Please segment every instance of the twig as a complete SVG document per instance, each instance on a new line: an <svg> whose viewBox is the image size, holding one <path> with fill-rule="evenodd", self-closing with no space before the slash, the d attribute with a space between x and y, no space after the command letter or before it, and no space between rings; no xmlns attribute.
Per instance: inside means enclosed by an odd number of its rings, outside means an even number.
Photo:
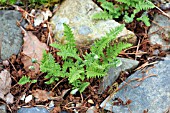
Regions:
<svg viewBox="0 0 170 113"><path fill-rule="evenodd" d="M140 40L139 38L138 44L136 49L136 53L138 53L140 45ZM135 61L137 57L135 53Z"/></svg>
<svg viewBox="0 0 170 113"><path fill-rule="evenodd" d="M157 9L164 15L170 19L170 16L166 13L160 9L160 8L155 5L154 5L156 9ZM148 0L145 0L148 2L152 4L154 4Z"/></svg>
<svg viewBox="0 0 170 113"><path fill-rule="evenodd" d="M53 87L52 92L53 92L56 87L62 82L67 78L65 78L61 80Z"/></svg>
<svg viewBox="0 0 170 113"><path fill-rule="evenodd" d="M153 62L151 63L147 62L143 64L139 67L134 70L135 71L140 70L138 69L143 69L144 67L158 63L159 62Z"/></svg>
<svg viewBox="0 0 170 113"><path fill-rule="evenodd" d="M47 24L48 32L47 45L49 45L49 43L52 43L51 32L50 26L48 22Z"/></svg>
<svg viewBox="0 0 170 113"><path fill-rule="evenodd" d="M121 52L120 55L122 54L123 55L136 55L147 54L147 52L143 52L133 53L125 53Z"/></svg>
<svg viewBox="0 0 170 113"><path fill-rule="evenodd" d="M170 16L159 8L160 7L155 6L162 14L170 19Z"/></svg>

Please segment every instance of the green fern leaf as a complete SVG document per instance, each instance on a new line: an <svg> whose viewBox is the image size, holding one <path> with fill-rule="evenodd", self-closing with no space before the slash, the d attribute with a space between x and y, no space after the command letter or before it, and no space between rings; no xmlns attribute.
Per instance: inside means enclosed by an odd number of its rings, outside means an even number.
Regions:
<svg viewBox="0 0 170 113"><path fill-rule="evenodd" d="M124 49L125 49L129 47L133 45L129 43L127 43L119 42L118 44L114 44L114 46L109 46L106 51L107 51L106 54L107 54L107 58L110 59L115 59L120 52Z"/></svg>
<svg viewBox="0 0 170 113"><path fill-rule="evenodd" d="M121 25L119 26L114 29L110 30L110 32L105 34L107 35L103 37L99 40L95 41L93 45L92 45L90 50L91 50L92 53L94 53L100 57L103 56L103 52L104 48L105 48L110 45L109 44L109 43L114 40L119 33L123 30L124 26L125 25Z"/></svg>
<svg viewBox="0 0 170 113"><path fill-rule="evenodd" d="M64 29L64 36L65 36L67 41L69 42L67 43L69 46L76 47L75 40L74 36L71 29L67 24L63 23Z"/></svg>
<svg viewBox="0 0 170 113"><path fill-rule="evenodd" d="M83 67L82 69L77 69L77 67L74 67L70 68L69 76L70 75L68 79L70 84L71 83L72 83L79 79L80 79L82 73L84 73Z"/></svg>
<svg viewBox="0 0 170 113"><path fill-rule="evenodd" d="M144 22L146 26L150 26L150 24L148 16L144 15L143 15L139 18L137 18L137 21L143 21Z"/></svg>
<svg viewBox="0 0 170 113"><path fill-rule="evenodd" d="M107 10L112 13L114 12L114 6L112 2L106 2L108 1L104 2L101 4L102 8L105 8L103 9Z"/></svg>
<svg viewBox="0 0 170 113"><path fill-rule="evenodd" d="M137 4L136 4L135 8L141 10L146 10L155 8L155 6L152 2L148 1L141 1Z"/></svg>
<svg viewBox="0 0 170 113"><path fill-rule="evenodd" d="M93 15L92 14L92 19L99 20L105 20L112 19L112 15L111 15L106 11L102 11L98 13L97 13Z"/></svg>
<svg viewBox="0 0 170 113"><path fill-rule="evenodd" d="M89 82L84 82L84 83L80 85L79 90L81 94L90 84Z"/></svg>

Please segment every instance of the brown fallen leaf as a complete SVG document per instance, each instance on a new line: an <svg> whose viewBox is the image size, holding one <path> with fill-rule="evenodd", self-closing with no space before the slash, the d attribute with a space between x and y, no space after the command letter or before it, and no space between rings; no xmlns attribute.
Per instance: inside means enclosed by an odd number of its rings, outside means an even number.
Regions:
<svg viewBox="0 0 170 113"><path fill-rule="evenodd" d="M14 98L12 94L10 92L11 84L11 80L10 73L6 70L2 71L1 70L0 77L0 98L7 102L8 103L13 103L13 98Z"/></svg>
<svg viewBox="0 0 170 113"><path fill-rule="evenodd" d="M48 93L48 92L44 90L37 89L32 91L32 95L38 100L36 101L47 101L50 97L50 93Z"/></svg>
<svg viewBox="0 0 170 113"><path fill-rule="evenodd" d="M54 93L52 91L48 92L44 90L36 89L37 90L32 90L32 94L37 100L38 101L42 101L53 100L57 100L58 101L63 99L63 97L67 94L65 93L69 93L67 92L71 90L69 89L63 90L61 96L54 96Z"/></svg>
<svg viewBox="0 0 170 113"><path fill-rule="evenodd" d="M48 50L48 48L46 44L39 41L37 37L34 35L33 35L31 31L27 31L29 32L26 32L24 37L23 52L22 52L25 56L22 57L21 61L23 62L25 70L28 72L30 67L30 66L34 66L34 69L31 69L33 70L35 74L39 72L39 65L42 59L43 55L43 50ZM37 63L32 63L32 59L36 59L37 61Z"/></svg>

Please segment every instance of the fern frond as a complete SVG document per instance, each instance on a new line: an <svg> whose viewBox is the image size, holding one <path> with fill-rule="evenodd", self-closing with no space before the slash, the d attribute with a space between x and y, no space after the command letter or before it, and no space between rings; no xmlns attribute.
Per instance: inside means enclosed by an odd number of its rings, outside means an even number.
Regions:
<svg viewBox="0 0 170 113"><path fill-rule="evenodd" d="M135 8L141 10L146 10L155 8L155 6L152 2L148 1L140 1L139 3L135 5Z"/></svg>
<svg viewBox="0 0 170 113"><path fill-rule="evenodd" d="M66 57L71 57L76 59L79 60L83 60L78 56L78 52L77 48L71 46L65 45L54 43L53 43L49 45L60 50L61 51L57 52L57 55L62 56L63 60L66 60L68 58Z"/></svg>
<svg viewBox="0 0 170 113"><path fill-rule="evenodd" d="M112 19L112 15L111 15L106 11L102 11L98 13L97 13L93 15L92 14L92 19L99 20L105 20Z"/></svg>
<svg viewBox="0 0 170 113"><path fill-rule="evenodd" d="M79 86L79 90L81 94L90 84L89 82L85 82L83 83Z"/></svg>
<svg viewBox="0 0 170 113"><path fill-rule="evenodd" d="M90 50L91 50L92 53L94 53L100 57L103 56L103 52L104 48L106 48L109 44L110 42L114 40L119 33L123 30L124 26L125 25L121 25L117 27L109 31L111 32L105 34L107 35L103 37L99 40L95 41L93 45L92 45Z"/></svg>
<svg viewBox="0 0 170 113"><path fill-rule="evenodd" d="M86 67L86 75L88 79L90 78L94 78L98 77L99 78L107 75L107 72L103 66L96 63L92 63L90 66Z"/></svg>
<svg viewBox="0 0 170 113"><path fill-rule="evenodd" d="M105 3L104 1L101 5L103 9L104 8L106 10L107 10L112 13L113 11L114 13L114 6L112 2L105 1Z"/></svg>
<svg viewBox="0 0 170 113"><path fill-rule="evenodd" d="M74 36L71 29L67 24L63 23L64 29L64 36L65 36L67 41L69 41L67 43L69 46L76 47L75 40Z"/></svg>
<svg viewBox="0 0 170 113"><path fill-rule="evenodd" d="M118 44L114 44L114 46L110 46L106 49L107 53L106 51L107 57L109 59L115 59L122 50L127 48L133 45L129 43L127 43L119 42Z"/></svg>
<svg viewBox="0 0 170 113"><path fill-rule="evenodd" d="M69 83L72 83L81 78L81 74L84 73L84 69L82 68L83 69L79 69L76 67L71 67L69 70L69 75L71 76L68 77Z"/></svg>
<svg viewBox="0 0 170 113"><path fill-rule="evenodd" d="M48 74L44 77L47 78L51 78L49 82L50 83L52 83L53 80L53 83L55 79L57 82L59 76L60 77L64 77L64 75L61 75L61 71L60 73L61 69L60 66L57 62L56 64L54 58L51 53L49 53L47 54L44 50L43 57L43 58L41 62L40 68L41 72L47 73Z"/></svg>

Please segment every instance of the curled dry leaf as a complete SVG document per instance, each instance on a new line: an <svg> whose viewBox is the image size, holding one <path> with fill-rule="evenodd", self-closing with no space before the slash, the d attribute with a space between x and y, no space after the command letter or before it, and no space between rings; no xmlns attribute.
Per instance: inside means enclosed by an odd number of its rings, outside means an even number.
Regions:
<svg viewBox="0 0 170 113"><path fill-rule="evenodd" d="M50 95L47 91L43 90L37 89L32 91L32 95L38 100L36 101L47 101L50 97Z"/></svg>
<svg viewBox="0 0 170 113"><path fill-rule="evenodd" d="M51 92L48 92L44 90L37 89L32 91L32 95L38 100L36 101L41 101L54 100L58 100L56 101L62 100L65 95L70 89L64 90L62 92L61 96L54 96L54 93L50 91Z"/></svg>
<svg viewBox="0 0 170 113"><path fill-rule="evenodd" d="M25 70L28 72L29 71L29 67L32 66L34 66L34 70L33 68L34 73L38 73L39 71L39 65L42 59L43 55L43 50L48 50L48 48L46 44L39 41L37 37L36 36L31 33L33 32L27 31L29 32L25 33L24 39L23 50L23 54L26 56L22 57L21 61L23 62ZM37 61L37 63L32 63L32 59L36 59Z"/></svg>
<svg viewBox="0 0 170 113"><path fill-rule="evenodd" d="M13 103L13 96L10 92L11 84L11 80L10 73L6 70L5 70L1 72L0 75L0 98L7 102L8 103Z"/></svg>

